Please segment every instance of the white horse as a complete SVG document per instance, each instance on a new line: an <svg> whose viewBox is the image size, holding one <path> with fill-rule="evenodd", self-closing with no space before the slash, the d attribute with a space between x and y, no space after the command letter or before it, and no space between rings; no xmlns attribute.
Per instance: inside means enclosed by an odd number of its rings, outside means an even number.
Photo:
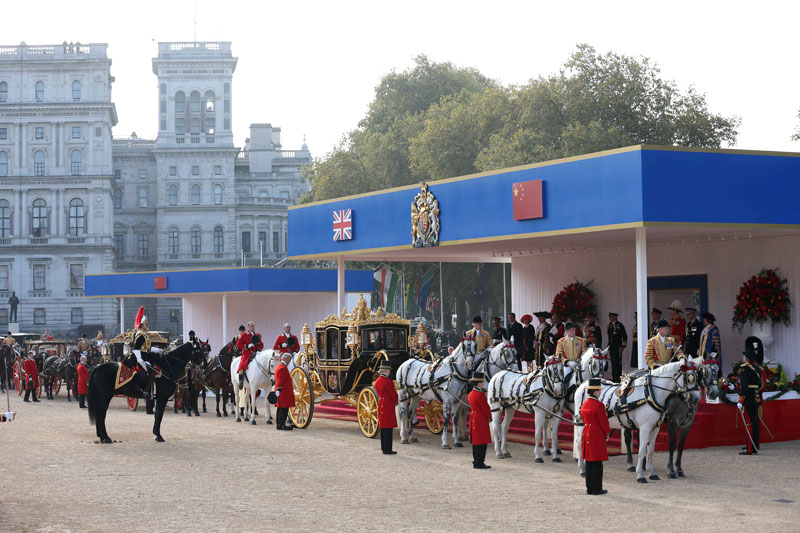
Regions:
<svg viewBox="0 0 800 533"><path fill-rule="evenodd" d="M438 400L442 401L443 415L442 449L450 449L448 438L448 426L453 416L453 438L455 447L462 447L462 430L459 426L460 409L455 408L457 402L463 403L463 396L468 389L467 385L473 364L476 342L473 338L464 338L452 353L437 364L432 364L428 361L415 358L411 358L401 364L396 373L399 388L398 417L400 428L401 443L406 444L418 441L414 435L411 420L421 400L431 401Z"/></svg>
<svg viewBox="0 0 800 533"><path fill-rule="evenodd" d="M609 414L609 424L612 429L639 429L639 449L637 467L637 482L646 483L643 464L645 457L650 480L660 480L654 469L653 454L657 435L661 424L665 417L667 402L670 397L676 394L688 401L689 393L686 385L697 383L697 368L690 359L683 357L680 361L669 363L649 371L633 380L632 389L624 398L618 394L620 384L604 381L601 389L600 400L604 403ZM574 396L576 411L576 421L580 422L580 407L587 396L587 381L576 389ZM577 446L577 454L581 475L585 475L585 464L581 455L581 446ZM581 442L583 426L576 426L577 442Z"/></svg>
<svg viewBox="0 0 800 533"><path fill-rule="evenodd" d="M498 372L502 370L510 370L519 371L520 369L516 361L516 349L512 338L510 341L504 341L497 344L476 357L475 363L475 367L479 369L482 364L483 366L485 378L487 382Z"/></svg>
<svg viewBox="0 0 800 533"><path fill-rule="evenodd" d="M251 358L250 363L245 373L246 377L241 394L238 380L238 368L241 357L234 358L231 363L231 369L232 383L236 405L236 422L241 422L241 413L245 408L244 420L250 420L252 425L256 425L255 417L257 413L255 407L258 390L262 389L268 394L274 384L274 373L281 355L271 349L265 349L257 353ZM272 424L272 418L270 406L265 393L265 420L266 424ZM248 398L247 406L242 404L241 395L246 394Z"/></svg>
<svg viewBox="0 0 800 533"><path fill-rule="evenodd" d="M500 371L490 380L487 393L492 416L491 430L497 458L511 457L507 447L507 432L516 411L523 407L535 416L535 462L542 463L539 443L542 438L547 418L551 418L553 413L563 412L563 406L565 398L564 366L560 358L551 355L545 362L543 367L529 374L510 371ZM561 462L556 452L558 423L551 423L553 462Z"/></svg>

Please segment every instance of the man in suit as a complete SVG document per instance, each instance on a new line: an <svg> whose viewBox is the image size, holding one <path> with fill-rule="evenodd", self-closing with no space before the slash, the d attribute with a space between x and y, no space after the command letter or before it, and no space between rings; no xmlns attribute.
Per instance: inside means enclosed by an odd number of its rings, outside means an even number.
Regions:
<svg viewBox="0 0 800 533"><path fill-rule="evenodd" d="M561 359L564 364L570 361L578 361L586 349L586 341L581 337L576 336L576 328L574 323L570 321L565 324L566 335L557 341L555 356L562 358Z"/></svg>
<svg viewBox="0 0 800 533"><path fill-rule="evenodd" d="M618 313L614 311L608 311L609 324L607 330L608 337L609 357L612 369L612 381L619 382L621 377L622 369L621 356L627 344L627 334L624 325L618 321Z"/></svg>
<svg viewBox="0 0 800 533"><path fill-rule="evenodd" d="M654 306L651 310L651 316L652 320L649 327L649 334L648 339L653 337L657 335L657 331L658 329L657 325L661 319L662 313L663 312L659 309Z"/></svg>
<svg viewBox="0 0 800 533"><path fill-rule="evenodd" d="M483 322L480 315L475 315L472 320L473 328L467 332L466 336L474 338L476 341L476 351L479 353L492 346L492 340L490 334L482 329Z"/></svg>
<svg viewBox="0 0 800 533"><path fill-rule="evenodd" d="M524 351L523 325L516 321L515 313L508 313L508 326L507 330L509 335L509 338L513 340L517 354L517 360L518 368L522 368L521 362L523 357Z"/></svg>
<svg viewBox="0 0 800 533"><path fill-rule="evenodd" d="M760 365L763 364L763 346L759 338L752 336L746 339L743 364L739 371L739 394L737 406L740 412L746 412L749 423L746 428L749 432L746 444L746 449L740 452L740 455L757 455L760 447L760 414L764 384L763 371Z"/></svg>
<svg viewBox="0 0 800 533"><path fill-rule="evenodd" d="M690 307L686 308L687 319L685 333L685 352L692 357L699 355L700 339L703 328L703 324L697 317L696 312L696 308Z"/></svg>
<svg viewBox="0 0 800 533"><path fill-rule="evenodd" d="M671 336L668 336L670 325L666 320L662 319L656 324L657 328L656 335L649 339L646 347L645 356L645 361L650 369L669 363L675 357L679 357L683 354L679 347Z"/></svg>

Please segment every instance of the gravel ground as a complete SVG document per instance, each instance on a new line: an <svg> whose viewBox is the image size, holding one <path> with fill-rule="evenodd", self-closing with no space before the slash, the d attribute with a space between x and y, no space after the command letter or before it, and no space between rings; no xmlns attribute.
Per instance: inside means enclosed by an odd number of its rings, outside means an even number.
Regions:
<svg viewBox="0 0 800 533"><path fill-rule="evenodd" d="M620 531L684 531L689 527L706 531L743 531L752 527L760 532L796 530L800 491L798 484L800 442L769 444L759 457L739 457L733 447L689 451L684 458L685 480L666 479L666 454L656 454L657 469L664 480L641 485L626 471L623 456L605 463L604 496L587 496L575 463L565 454L563 463L534 464L531 446L511 444L512 459L499 460L489 453L491 470L472 470L470 448L441 450L439 438L419 429L420 443L401 446L395 431L396 456L382 456L378 440L364 439L355 423L315 418L308 430L279 433L260 418L256 427L209 413L198 418L166 413L162 429L166 444L152 441L152 419L142 411L130 412L122 399L113 399L107 423L114 445L98 445L86 411L62 397L31 405L12 394L12 409L18 412L18 420L0 425L0 443L6 463L0 483L0 531L276 531L451 531L472 529L506 531Z"/></svg>

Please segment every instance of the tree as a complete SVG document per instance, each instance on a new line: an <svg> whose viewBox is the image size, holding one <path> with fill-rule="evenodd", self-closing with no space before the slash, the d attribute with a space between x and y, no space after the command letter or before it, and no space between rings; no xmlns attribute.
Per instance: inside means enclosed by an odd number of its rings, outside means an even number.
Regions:
<svg viewBox="0 0 800 533"><path fill-rule="evenodd" d="M800 125L799 125L792 136L792 140L796 141L800 141ZM798 119L800 119L800 111L798 111Z"/></svg>

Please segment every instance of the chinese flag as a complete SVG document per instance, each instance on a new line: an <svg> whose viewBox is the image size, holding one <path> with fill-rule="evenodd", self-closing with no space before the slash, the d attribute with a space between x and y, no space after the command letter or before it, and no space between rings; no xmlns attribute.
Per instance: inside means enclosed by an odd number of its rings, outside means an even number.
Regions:
<svg viewBox="0 0 800 533"><path fill-rule="evenodd" d="M513 214L514 220L523 220L543 217L543 209L542 180L533 180L529 181L514 183L512 188L513 200Z"/></svg>
<svg viewBox="0 0 800 533"><path fill-rule="evenodd" d="M158 276L154 277L154 289L157 290L162 290L167 288L167 277L161 277Z"/></svg>

